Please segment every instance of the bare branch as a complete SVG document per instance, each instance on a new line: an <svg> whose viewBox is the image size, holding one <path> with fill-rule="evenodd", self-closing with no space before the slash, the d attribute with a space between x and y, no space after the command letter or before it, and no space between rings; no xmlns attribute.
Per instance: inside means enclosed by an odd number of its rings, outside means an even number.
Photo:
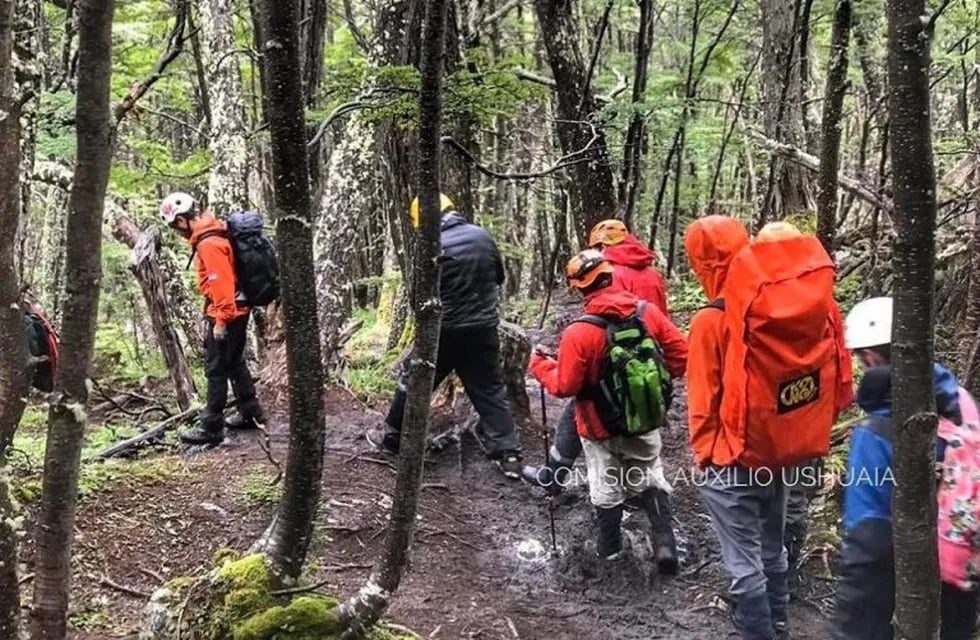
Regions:
<svg viewBox="0 0 980 640"><path fill-rule="evenodd" d="M814 156L792 146L775 141L756 131L746 128L742 132L760 147L772 154L794 163L814 173L819 172L819 160ZM888 199L879 196L874 189L857 179L840 173L837 178L839 186L856 197L884 211L890 216L894 209L893 203Z"/></svg>
<svg viewBox="0 0 980 640"><path fill-rule="evenodd" d="M494 12L480 19L477 25L478 29L485 27L503 18L512 10L522 4L522 0L508 0Z"/></svg>
<svg viewBox="0 0 980 640"><path fill-rule="evenodd" d="M472 166L485 175L502 180L531 180L547 176L574 165L591 161L591 157L580 157L587 153L595 146L599 139L598 131L593 123L587 122L592 130L592 137L586 145L581 149L565 155L550 167L541 171L525 173L504 173L495 171L481 164L470 151L450 136L442 136L441 142L451 147L461 154Z"/></svg>
<svg viewBox="0 0 980 640"><path fill-rule="evenodd" d="M116 128L128 112L132 110L137 102L156 82L162 78L166 68L182 53L185 42L195 33L186 34L185 29L190 8L189 0L184 0L178 4L175 23L167 38L168 47L165 53L159 58L150 75L132 86L129 92L116 106L114 110L114 120Z"/></svg>
<svg viewBox="0 0 980 640"><path fill-rule="evenodd" d="M519 68L514 70L515 75L519 78L525 80L552 88L556 87L555 79L544 76L523 68Z"/></svg>

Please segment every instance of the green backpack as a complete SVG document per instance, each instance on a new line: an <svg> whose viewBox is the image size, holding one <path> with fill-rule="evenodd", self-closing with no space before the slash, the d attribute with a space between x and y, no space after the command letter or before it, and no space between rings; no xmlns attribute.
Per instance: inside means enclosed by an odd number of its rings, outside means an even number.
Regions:
<svg viewBox="0 0 980 640"><path fill-rule="evenodd" d="M647 305L641 300L634 315L622 320L613 320L595 315L584 315L575 321L594 325L606 331L608 347L598 383L580 394L580 398L592 400L605 429L613 435L634 436L645 434L662 427L671 403L672 391L671 377L666 367L662 350L641 321Z"/></svg>

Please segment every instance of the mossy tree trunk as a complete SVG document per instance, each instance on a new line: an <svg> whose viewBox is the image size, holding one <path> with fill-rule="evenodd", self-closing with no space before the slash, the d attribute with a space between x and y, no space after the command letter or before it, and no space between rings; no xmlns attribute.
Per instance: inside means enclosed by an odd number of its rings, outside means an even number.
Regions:
<svg viewBox="0 0 980 640"><path fill-rule="evenodd" d="M426 5L422 44L418 139L418 162L417 185L420 201L421 216L413 273L413 301L416 329L414 348L408 364L407 388L408 398L404 420L395 490L383 549L367 582L354 597L340 607L339 616L347 627L346 638L360 637L383 614L400 583L406 567L414 532L421 482L441 321L438 256L441 252L440 233L440 141L442 102L441 96L447 0L430 0Z"/></svg>
<svg viewBox="0 0 980 640"><path fill-rule="evenodd" d="M212 160L208 192L208 205L214 213L221 215L248 208L249 159L246 138L247 132L244 113L245 104L230 0L198 0L204 39L202 53L211 113L209 143Z"/></svg>
<svg viewBox="0 0 980 640"><path fill-rule="evenodd" d="M933 380L936 195L930 116L930 54L931 28L925 0L888 0L888 108L891 131L895 236L893 261L895 302L892 339L893 420L897 428L894 446L895 493L892 500L896 580L895 637L899 640L930 640L936 637L939 620L939 577L935 467L936 418Z"/></svg>
<svg viewBox="0 0 980 640"><path fill-rule="evenodd" d="M79 464L86 423L89 377L95 338L102 271L101 262L102 220L111 159L110 118L109 102L114 0L89 0L79 5L79 80L76 105L77 157L68 213L66 267L66 296L59 364L50 406L41 499L35 535L36 558L34 602L32 612L32 636L34 640L61 640L65 637L69 596L71 548L75 521Z"/></svg>
<svg viewBox="0 0 980 640"><path fill-rule="evenodd" d="M313 526L319 505L325 434L323 403L323 375L316 303L317 296L313 259L312 212L300 61L298 8L295 1L265 0L262 14L266 40L264 60L268 88L266 118L270 125L275 191L275 215L282 268L282 307L289 386L290 433L284 490L277 515L264 546L280 575L294 579L300 575L313 532Z"/></svg>
<svg viewBox="0 0 980 640"><path fill-rule="evenodd" d="M13 22L14 0L0 0L0 166L8 168L0 172L0 638L16 638L19 626L20 604L17 570L17 538L16 521L5 470L7 449L23 413L28 382L28 351L15 262L18 224L21 214L19 171L21 161L19 103L11 61L14 41Z"/></svg>

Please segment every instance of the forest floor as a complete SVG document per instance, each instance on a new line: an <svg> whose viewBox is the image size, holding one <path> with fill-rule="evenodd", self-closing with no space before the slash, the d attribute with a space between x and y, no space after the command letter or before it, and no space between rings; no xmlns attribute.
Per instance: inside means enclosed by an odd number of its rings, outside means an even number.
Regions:
<svg viewBox="0 0 980 640"><path fill-rule="evenodd" d="M726 586L715 539L694 487L676 486L674 505L683 559L681 576L661 579L650 562L644 520L638 513L628 516L624 525L632 544L628 559L600 567L584 545L594 534L586 490L577 487L568 491L555 511L559 554L551 555L548 510L544 496L522 483L506 480L486 461L472 436L433 456L427 465L411 567L389 613L391 619L427 638L453 640L472 639L633 640L660 638L712 640L734 636L723 594ZM269 483L278 473L252 435L239 434L223 446L204 453L152 456L161 473L127 476L84 498L77 517L71 621L75 640L135 638L147 595L167 579L201 570L220 548L246 549L270 521L280 490ZM323 591L345 597L363 584L381 544L395 475L392 461L370 451L362 433L380 422L382 415L340 388L327 393L327 441L322 505L308 567L308 581L326 580ZM791 609L794 639L826 639L826 613L832 584L811 576ZM677 402L664 435L667 474L691 466L683 425L683 408ZM272 408L269 427L276 459L285 460L287 423L283 408ZM443 409L433 420L438 431L466 421L462 401L454 410ZM539 462L540 431L525 426L523 438L527 461ZM562 405L551 401L549 423L553 425ZM32 553L29 543L24 553L29 573Z"/></svg>

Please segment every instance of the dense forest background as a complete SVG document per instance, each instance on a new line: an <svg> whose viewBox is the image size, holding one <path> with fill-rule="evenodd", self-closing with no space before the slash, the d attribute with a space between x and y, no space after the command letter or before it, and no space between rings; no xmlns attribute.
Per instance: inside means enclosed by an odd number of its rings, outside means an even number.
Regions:
<svg viewBox="0 0 980 640"><path fill-rule="evenodd" d="M489 229L505 257L504 316L515 325L533 328L561 280L561 267L596 221L619 216L659 253L658 266L668 277L670 304L679 324L705 302L684 257L682 237L688 222L709 212L732 214L753 229L781 218L820 236L838 264L837 298L844 312L865 295L919 295L893 260L904 242L935 255L937 359L953 364L967 389L980 394L980 143L980 1L814 0L377 0L300 0L284 24L258 0L129 0L119 3L78 0L0 0L12 17L12 60L0 78L4 112L19 113L19 172L17 212L5 216L14 265L0 298L35 300L74 349L82 314L97 314L90 386L85 383L84 341L67 362L80 363L75 382L63 380L68 395L91 396L91 425L64 403L50 406L79 437L64 459L83 458L79 489L84 500L127 472L96 463L159 417L162 434L193 417L200 388L201 311L184 243L159 223L160 200L175 189L192 193L218 214L251 209L263 212L274 235L288 222L303 228L281 241L301 249L309 232L315 276L303 295L317 304L308 354L352 400L376 404L394 389L393 369L412 340L416 255L433 249L410 225L407 214L426 155L419 126L426 87L441 96L441 186L465 216ZM60 460L44 436L45 397L32 395L17 432L4 420L21 409L21 393L0 403L0 448L12 444L8 460L17 498L33 517L40 495L58 493L40 467ZM922 16L920 46L931 45L927 99L932 109L915 122L892 122L902 72L887 69L888 17L901 7ZM299 312L286 308L259 316L249 352L268 398L281 405L299 393L287 381L290 334L295 352ZM922 160L923 187L936 202L936 247L901 198L911 186L892 175L897 160L907 181L912 160ZM284 205L282 163L290 144L308 158L309 193L290 201L311 203L304 213ZM269 72L287 21L298 23L296 65L298 85ZM275 117L288 93L302 96L304 139L284 143ZM283 471L267 442L261 461L275 465L274 483L246 479L245 494L257 504L277 504ZM444 9L440 87L433 80L422 25ZM89 6L110 6L101 48L85 50ZM86 112L99 81L109 82L109 123ZM925 180L933 167L908 140L910 130L931 139L937 187ZM86 297L79 284L100 265L99 296ZM159 459L137 472L155 480L173 472ZM96 168L111 156L104 199ZM74 215L95 210L83 194L102 203L94 219ZM67 571L67 549L50 572ZM308 436L324 416L309 414ZM306 369L318 387L319 370ZM52 620L65 610L51 604Z"/></svg>

